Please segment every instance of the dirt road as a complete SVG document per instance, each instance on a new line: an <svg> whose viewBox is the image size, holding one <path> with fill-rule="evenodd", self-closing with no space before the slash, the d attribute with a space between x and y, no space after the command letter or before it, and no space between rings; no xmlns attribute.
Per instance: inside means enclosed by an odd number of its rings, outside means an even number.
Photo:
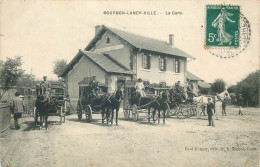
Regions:
<svg viewBox="0 0 260 167"><path fill-rule="evenodd" d="M50 117L51 124L48 130L40 130L33 125L33 118L23 118L20 131L11 129L9 135L5 138L1 138L1 156L2 166L27 167L57 167L71 167L104 166L108 167L113 166L167 166L214 167L227 167L231 166L240 167L256 167L259 163L259 125L260 121L258 108L249 108L245 109L245 115L241 116L237 116L237 108L228 107L226 117L221 116L215 122L216 127L209 127L205 116L200 119L194 118L185 119L167 118L165 125L148 124L145 118L137 122L123 120L122 110L120 114L119 126L109 126L101 124L100 115L94 115L94 119L91 123L87 123L84 119L79 121L76 115L71 115L66 118L66 124L58 125L59 117Z"/></svg>

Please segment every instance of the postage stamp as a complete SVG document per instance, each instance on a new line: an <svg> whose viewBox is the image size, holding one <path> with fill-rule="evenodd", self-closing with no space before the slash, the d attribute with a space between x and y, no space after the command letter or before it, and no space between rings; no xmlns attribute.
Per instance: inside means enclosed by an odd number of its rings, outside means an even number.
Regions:
<svg viewBox="0 0 260 167"><path fill-rule="evenodd" d="M207 5L206 8L206 46L223 47L239 47L239 37L240 15L240 6L222 5Z"/></svg>

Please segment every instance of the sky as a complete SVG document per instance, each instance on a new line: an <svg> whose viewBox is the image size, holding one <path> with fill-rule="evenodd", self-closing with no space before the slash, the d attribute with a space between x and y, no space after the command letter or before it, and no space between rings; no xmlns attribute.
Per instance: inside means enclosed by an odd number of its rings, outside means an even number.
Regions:
<svg viewBox="0 0 260 167"><path fill-rule="evenodd" d="M0 59L4 60L8 57L13 58L17 56L23 56L23 68L28 73L32 72L38 79L45 75L53 79L58 78L52 72L55 60L64 59L70 62L77 53L79 49L84 49L94 36L96 25L104 25L149 37L161 40L168 41L168 34L174 34L174 46L197 58L188 62L188 70L208 82L212 82L218 78L224 79L229 85L234 84L244 78L250 73L259 69L259 6L259 1L254 0L244 1L205 1L197 0L193 1L185 0L180 2L178 1L102 1L51 1L35 0L29 1L25 0L21 1L16 0L10 1L5 0L1 2L0 15ZM208 50L204 48L205 34L206 10L204 6L208 4L233 4L241 6L241 12L248 18L251 28L251 39L246 49L236 57L228 59L219 58L210 54ZM156 11L158 15L104 15L104 11ZM166 11L172 13L173 10L179 14L171 15L166 15Z"/></svg>

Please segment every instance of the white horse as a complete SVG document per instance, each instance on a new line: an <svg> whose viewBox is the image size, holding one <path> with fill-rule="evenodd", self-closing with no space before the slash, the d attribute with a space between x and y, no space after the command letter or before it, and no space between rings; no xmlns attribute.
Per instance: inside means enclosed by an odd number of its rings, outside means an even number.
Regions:
<svg viewBox="0 0 260 167"><path fill-rule="evenodd" d="M208 98L211 98L211 103L212 101L215 105L215 115L217 120L218 118L218 113L222 111L222 102L226 96L227 100L231 99L229 94L227 90L225 90L225 91L221 93L216 95L217 96L205 96L201 95L203 96L194 97L193 99L194 103L198 104L202 109L201 112L197 112L197 116L199 116L203 113L205 116L205 112L206 106L208 102Z"/></svg>

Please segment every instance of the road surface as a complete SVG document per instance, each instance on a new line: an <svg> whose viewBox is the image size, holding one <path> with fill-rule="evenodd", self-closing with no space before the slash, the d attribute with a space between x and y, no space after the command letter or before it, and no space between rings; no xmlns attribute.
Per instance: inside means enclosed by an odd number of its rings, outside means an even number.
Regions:
<svg viewBox="0 0 260 167"><path fill-rule="evenodd" d="M59 117L50 117L50 125L48 130L41 130L33 125L33 118L21 118L21 130L11 129L9 133L6 137L1 139L1 161L3 167L53 167L99 167L104 166L108 167L125 166L129 167L158 166L176 166L180 167L184 166L197 167L227 167L231 166L240 167L256 167L259 163L259 134L260 127L259 112L257 108L248 108L244 109L245 115L239 117L237 113L238 109L234 107L227 107L227 116L219 116L219 120L215 120L216 127L209 127L206 115L200 119L196 118L181 119L173 118L166 118L166 125L148 124L144 114L142 119L137 122L124 120L122 110L120 114L119 126L109 126L101 124L100 115L94 115L94 119L91 123L87 123L84 119L80 121L77 119L77 115L71 115L66 117L66 121L63 125L58 125Z"/></svg>

